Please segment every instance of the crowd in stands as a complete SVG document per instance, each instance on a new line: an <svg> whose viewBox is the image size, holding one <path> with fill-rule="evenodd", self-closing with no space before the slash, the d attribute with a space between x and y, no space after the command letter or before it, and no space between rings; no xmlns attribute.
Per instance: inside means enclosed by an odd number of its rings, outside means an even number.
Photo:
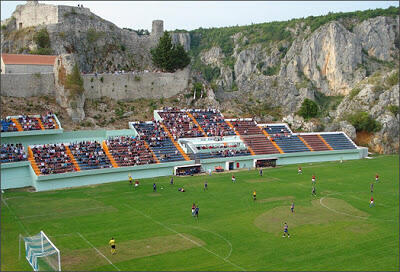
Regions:
<svg viewBox="0 0 400 272"><path fill-rule="evenodd" d="M17 119L21 126L24 131L39 130L41 130L41 128L37 118L35 117L24 115L22 115Z"/></svg>
<svg viewBox="0 0 400 272"><path fill-rule="evenodd" d="M22 144L2 144L0 150L0 162L3 163L13 162L26 161L27 157L26 153Z"/></svg>
<svg viewBox="0 0 400 272"><path fill-rule="evenodd" d="M121 136L117 137L109 138L106 143L112 155L119 166L130 166L147 164L151 164L156 162L154 158L150 152L146 147L143 140L142 140L128 136Z"/></svg>
<svg viewBox="0 0 400 272"><path fill-rule="evenodd" d="M60 173L77 171L72 162L72 160L67 153L66 148L63 143L59 144L47 144L39 146L33 146L32 149L33 155L41 174L45 175L46 174L56 174Z"/></svg>
<svg viewBox="0 0 400 272"><path fill-rule="evenodd" d="M83 142L69 144L69 147L77 162L82 170L86 170L104 168L108 168L112 167L112 166L100 143L96 141L81 141Z"/></svg>
<svg viewBox="0 0 400 272"><path fill-rule="evenodd" d="M147 124L143 122L140 122L134 126L139 135L140 139L147 141L149 145L153 146L159 142L164 140L168 138L167 134L161 125L160 121L155 121L150 124Z"/></svg>
<svg viewBox="0 0 400 272"><path fill-rule="evenodd" d="M56 122L54 114L51 112L47 112L46 115L41 115L40 117L42 124L45 130L46 129L55 129L56 127Z"/></svg>
<svg viewBox="0 0 400 272"><path fill-rule="evenodd" d="M168 128L172 134L175 140L179 138L204 137L203 134L199 128L193 121L188 114L175 108L165 108L159 112L160 117L163 118L163 122Z"/></svg>
<svg viewBox="0 0 400 272"><path fill-rule="evenodd" d="M208 137L215 136L219 136L223 137L224 136L235 135L235 133L228 125L219 111L215 109L208 108L204 110L196 109L190 112L205 132Z"/></svg>
<svg viewBox="0 0 400 272"><path fill-rule="evenodd" d="M11 120L12 119L8 117L4 119L1 119L1 132L11 132L18 131L16 126L14 122Z"/></svg>

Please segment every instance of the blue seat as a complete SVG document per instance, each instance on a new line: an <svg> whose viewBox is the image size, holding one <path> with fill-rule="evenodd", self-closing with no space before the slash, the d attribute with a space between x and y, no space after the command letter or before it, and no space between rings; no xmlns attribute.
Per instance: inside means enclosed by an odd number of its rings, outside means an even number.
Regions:
<svg viewBox="0 0 400 272"><path fill-rule="evenodd" d="M356 149L357 147L343 134L345 133L337 133L327 134L323 133L325 134L320 134L329 145L335 150L352 149Z"/></svg>

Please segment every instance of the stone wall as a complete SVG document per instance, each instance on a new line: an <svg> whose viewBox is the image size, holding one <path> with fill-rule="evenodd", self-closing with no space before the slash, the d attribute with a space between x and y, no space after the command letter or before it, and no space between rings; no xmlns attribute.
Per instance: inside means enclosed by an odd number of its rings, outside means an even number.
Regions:
<svg viewBox="0 0 400 272"><path fill-rule="evenodd" d="M17 64L19 65L12 64L9 64L5 65L5 73L12 73L16 74L20 73L24 74L43 73L53 73L53 65L25 65Z"/></svg>
<svg viewBox="0 0 400 272"><path fill-rule="evenodd" d="M47 95L55 95L54 75L52 72L47 74L1 74L1 96L22 97L29 97Z"/></svg>
<svg viewBox="0 0 400 272"><path fill-rule="evenodd" d="M34 2L35 3L30 3L23 5L18 5L12 15L16 20L16 25L18 29L31 26L35 26L45 24L45 25L58 23L58 7L54 5L45 4L41 4Z"/></svg>
<svg viewBox="0 0 400 272"><path fill-rule="evenodd" d="M132 74L133 73L119 75L111 74L105 74L96 76L92 75L83 75L84 80L85 94L87 98L96 99L106 96L118 100L131 100L141 98L152 98L171 97L184 90L188 86L189 74L189 68L172 73L163 73L143 72Z"/></svg>

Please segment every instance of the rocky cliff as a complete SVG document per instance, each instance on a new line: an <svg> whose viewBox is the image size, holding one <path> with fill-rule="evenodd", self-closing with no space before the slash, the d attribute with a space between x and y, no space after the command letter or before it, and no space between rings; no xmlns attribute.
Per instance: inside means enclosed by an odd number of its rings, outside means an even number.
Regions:
<svg viewBox="0 0 400 272"><path fill-rule="evenodd" d="M327 130L345 130L354 139L358 138L355 128L347 121L349 115L361 111L369 113L371 117L382 125L378 132L371 133L367 142L357 141L368 146L374 151L384 153L398 152L399 145L398 82L399 64L399 16L374 16L364 19L356 18L332 20L314 29L303 20L297 21L284 29L291 34L275 39L271 38L268 42L257 42L257 35L264 35L263 31L257 32L257 27L232 28L229 37L233 49L231 54L227 53L227 41L220 38L220 43L216 42L210 47L200 44L196 57L200 64L193 68L205 66L219 69L219 75L210 81L222 109L231 115L250 115L265 121L288 121L294 129L306 131ZM315 101L320 105L320 113L318 117L307 121L296 115L305 97ZM202 32L200 40L206 40L207 32ZM193 31L194 38L199 34ZM214 28L209 35L215 34Z"/></svg>

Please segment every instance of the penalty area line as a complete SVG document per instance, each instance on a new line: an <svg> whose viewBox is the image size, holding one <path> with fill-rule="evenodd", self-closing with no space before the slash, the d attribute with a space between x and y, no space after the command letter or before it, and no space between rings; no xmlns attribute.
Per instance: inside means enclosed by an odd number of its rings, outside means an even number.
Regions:
<svg viewBox="0 0 400 272"><path fill-rule="evenodd" d="M116 266L103 254L91 243L81 234L78 232L76 233L88 244L97 251L97 253L107 260L111 265L119 271L122 271Z"/></svg>
<svg viewBox="0 0 400 272"><path fill-rule="evenodd" d="M161 226L177 234L183 238L189 241L203 249L208 252L212 254L225 262L243 271L247 271L247 270L240 266L224 258L212 251L206 248L200 244L193 240L185 236L177 231L154 219L150 216L141 212L138 210L134 209L128 205L125 205L137 212Z"/></svg>

